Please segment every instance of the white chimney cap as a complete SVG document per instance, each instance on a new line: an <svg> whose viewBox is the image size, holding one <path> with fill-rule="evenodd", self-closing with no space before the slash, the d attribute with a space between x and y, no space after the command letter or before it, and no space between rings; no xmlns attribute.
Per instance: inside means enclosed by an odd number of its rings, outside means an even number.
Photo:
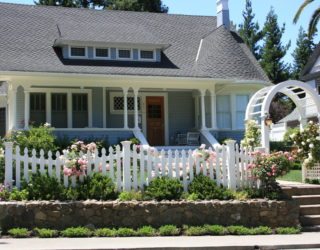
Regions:
<svg viewBox="0 0 320 250"><path fill-rule="evenodd" d="M218 13L224 10L229 10L228 4L228 0L216 0L217 6L217 13Z"/></svg>

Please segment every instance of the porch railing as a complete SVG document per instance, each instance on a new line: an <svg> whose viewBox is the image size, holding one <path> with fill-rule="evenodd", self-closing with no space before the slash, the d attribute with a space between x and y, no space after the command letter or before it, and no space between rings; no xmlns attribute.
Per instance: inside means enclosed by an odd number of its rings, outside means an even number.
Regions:
<svg viewBox="0 0 320 250"><path fill-rule="evenodd" d="M146 150L141 147L141 152L136 145L132 146L130 142L124 141L114 149L110 147L108 154L104 148L99 155L98 150L87 159L86 175L90 175L94 172L99 172L110 177L117 186L118 191L143 190L145 186L149 184L152 179L161 176L166 176L180 179L186 192L189 183L193 180L195 176L201 173L208 176L218 184L234 190L238 188L242 188L254 185L248 166L254 159L254 157L249 149L240 147L233 141L229 141L227 145L217 146L213 149L205 150L160 151L150 148ZM18 146L13 150L13 142L5 142L5 184L11 187L21 188L22 180L29 181L30 175L38 171L43 174L48 173L49 176L54 176L59 182L63 182L66 187L70 185L76 185L77 181L80 181L85 177L67 176L63 174L66 158L58 152L54 154L50 150L46 155L42 149L38 158L36 150L32 150L31 158L27 148L22 151Z"/></svg>

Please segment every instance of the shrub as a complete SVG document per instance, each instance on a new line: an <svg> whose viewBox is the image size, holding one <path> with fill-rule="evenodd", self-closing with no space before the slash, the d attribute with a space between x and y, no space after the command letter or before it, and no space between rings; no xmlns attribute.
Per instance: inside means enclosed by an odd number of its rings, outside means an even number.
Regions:
<svg viewBox="0 0 320 250"><path fill-rule="evenodd" d="M104 200L112 200L117 198L117 194L115 190L115 185L110 177L105 176L100 173L95 173L90 177L88 177L87 188L87 196L89 199ZM80 189L82 185L81 184Z"/></svg>
<svg viewBox="0 0 320 250"><path fill-rule="evenodd" d="M253 234L258 235L268 235L273 233L272 229L269 227L263 226L259 226L261 227L257 227L253 229L252 228Z"/></svg>
<svg viewBox="0 0 320 250"><path fill-rule="evenodd" d="M180 234L180 229L173 225L164 225L159 228L159 234L162 236L176 236Z"/></svg>
<svg viewBox="0 0 320 250"><path fill-rule="evenodd" d="M227 229L226 231L225 227L218 225L205 225L204 227L206 231L207 234L210 235L225 235L227 233Z"/></svg>
<svg viewBox="0 0 320 250"><path fill-rule="evenodd" d="M234 235L251 235L253 234L253 230L249 228L242 226L228 226L227 229L229 233L229 234Z"/></svg>
<svg viewBox="0 0 320 250"><path fill-rule="evenodd" d="M31 175L30 179L28 184L25 180L22 184L23 190L24 188L27 195L28 193L28 200L58 200L63 199L64 189L62 185L55 177L51 177L47 174L42 174L39 172L36 173Z"/></svg>
<svg viewBox="0 0 320 250"><path fill-rule="evenodd" d="M146 187L145 192L146 197L150 199L155 199L159 201L164 200L177 200L181 198L183 191L183 186L180 181L181 180L165 177L157 177L150 182L149 186Z"/></svg>
<svg viewBox="0 0 320 250"><path fill-rule="evenodd" d="M301 228L289 227L279 227L275 229L275 233L278 234L297 234L301 233Z"/></svg>
<svg viewBox="0 0 320 250"><path fill-rule="evenodd" d="M11 237L16 238L25 238L30 236L30 234L28 230L29 229L23 228L13 228L9 230L8 229L8 233Z"/></svg>
<svg viewBox="0 0 320 250"><path fill-rule="evenodd" d="M64 237L72 238L79 237L90 237L92 235L92 231L89 229L85 227L71 227L66 229L62 231L61 232L61 236Z"/></svg>
<svg viewBox="0 0 320 250"><path fill-rule="evenodd" d="M14 142L14 146L18 145L19 147L20 145L20 150L23 152L24 148L28 148L29 153L31 156L32 149L35 149L38 154L42 148L44 152L53 151L53 152L57 150L57 148L55 145L55 137L53 133L53 131L49 124L45 124L43 125L38 126L40 127L32 126L31 126L29 130L17 131L12 131L11 133L5 140Z"/></svg>
<svg viewBox="0 0 320 250"><path fill-rule="evenodd" d="M54 238L58 236L58 231L56 230L41 228L36 228L33 230L35 235L36 236L40 238Z"/></svg>
<svg viewBox="0 0 320 250"><path fill-rule="evenodd" d="M134 236L136 235L136 231L131 228L120 228L116 231L116 235L120 237L127 237Z"/></svg>
<svg viewBox="0 0 320 250"><path fill-rule="evenodd" d="M188 195L186 199L189 201L194 201L199 200L199 195L195 193L192 193Z"/></svg>
<svg viewBox="0 0 320 250"><path fill-rule="evenodd" d="M4 157L1 151L0 153L0 183L4 183L5 175L5 164Z"/></svg>
<svg viewBox="0 0 320 250"><path fill-rule="evenodd" d="M29 195L28 191L24 189L22 190L21 191L16 188L13 188L13 189L10 194L9 199L10 200L20 201L24 200L28 200Z"/></svg>
<svg viewBox="0 0 320 250"><path fill-rule="evenodd" d="M306 183L318 185L320 184L320 179L308 179L308 178L304 181L306 181Z"/></svg>
<svg viewBox="0 0 320 250"><path fill-rule="evenodd" d="M250 120L246 122L246 127L244 139L241 142L242 145L246 147L250 147L254 148L259 146L260 145L261 131L258 124L253 120Z"/></svg>
<svg viewBox="0 0 320 250"><path fill-rule="evenodd" d="M206 235L207 233L207 231L205 227L197 226L189 226L191 227L186 226L188 227L184 227L184 234L188 236L199 236Z"/></svg>
<svg viewBox="0 0 320 250"><path fill-rule="evenodd" d="M94 236L99 237L115 237L117 232L117 230L115 229L103 228L99 228L101 229L96 229L94 233Z"/></svg>
<svg viewBox="0 0 320 250"><path fill-rule="evenodd" d="M137 235L140 236L155 236L156 234L156 229L152 228L154 227L148 226L144 226L140 228L137 231Z"/></svg>
<svg viewBox="0 0 320 250"><path fill-rule="evenodd" d="M196 176L192 182L190 184L188 188L189 193L193 194L193 195L202 200L207 200L216 199L223 200L230 199L234 198L234 197L231 191L224 188L221 188L217 186L215 182L208 177L201 174L197 176Z"/></svg>
<svg viewBox="0 0 320 250"><path fill-rule="evenodd" d="M5 188L7 187L2 184L0 184L0 201L4 201L8 200L10 196L10 192Z"/></svg>
<svg viewBox="0 0 320 250"><path fill-rule="evenodd" d="M125 191L119 194L119 200L122 201L130 201L134 200L139 201L143 200L143 196L141 192L135 192L133 191L129 192Z"/></svg>

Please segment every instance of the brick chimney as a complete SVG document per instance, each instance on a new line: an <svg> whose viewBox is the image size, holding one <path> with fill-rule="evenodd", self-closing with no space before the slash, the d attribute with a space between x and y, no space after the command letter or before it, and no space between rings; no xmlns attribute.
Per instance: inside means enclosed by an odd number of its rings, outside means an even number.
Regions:
<svg viewBox="0 0 320 250"><path fill-rule="evenodd" d="M223 25L228 29L230 28L229 8L228 4L228 0L216 0L217 8L217 27L219 27Z"/></svg>

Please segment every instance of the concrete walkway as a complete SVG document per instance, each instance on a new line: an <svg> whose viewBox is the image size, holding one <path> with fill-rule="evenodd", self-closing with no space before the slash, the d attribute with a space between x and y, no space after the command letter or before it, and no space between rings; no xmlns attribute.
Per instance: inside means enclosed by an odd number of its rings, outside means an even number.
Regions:
<svg viewBox="0 0 320 250"><path fill-rule="evenodd" d="M311 248L316 249L320 249L320 233L304 233L299 235L278 235L256 236L214 236L192 237L154 237L148 238L144 237L120 238L71 238L41 239L33 238L27 239L0 239L0 250L70 250L84 250L121 249L179 249L266 249L306 249Z"/></svg>
<svg viewBox="0 0 320 250"><path fill-rule="evenodd" d="M289 187L320 187L320 185L311 184L298 182L289 181L277 180L277 182L278 182L280 186Z"/></svg>

